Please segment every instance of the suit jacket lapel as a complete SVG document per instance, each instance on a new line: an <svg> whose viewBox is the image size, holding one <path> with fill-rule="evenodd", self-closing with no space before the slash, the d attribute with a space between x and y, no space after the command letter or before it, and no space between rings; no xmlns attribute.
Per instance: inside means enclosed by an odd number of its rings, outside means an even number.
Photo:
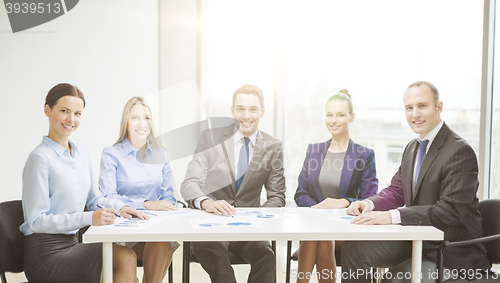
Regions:
<svg viewBox="0 0 500 283"><path fill-rule="evenodd" d="M228 172L231 176L230 175L232 182L230 185L234 196L236 193L235 178L236 178L235 174L236 170L235 171L234 149L234 125L232 125L228 127L228 128L224 133L220 142L223 147L224 145L227 155L226 162L229 161L228 168Z"/></svg>
<svg viewBox="0 0 500 283"><path fill-rule="evenodd" d="M345 155L343 167L341 175L339 191L339 196L346 196L348 191L352 175L355 168L356 162L358 157L356 148L355 148L353 140L349 140L349 144ZM347 163L352 162L352 165Z"/></svg>
<svg viewBox="0 0 500 283"><path fill-rule="evenodd" d="M409 180L405 178L401 181L405 183L403 185L404 191L403 189L404 195L404 201L406 206L411 206L413 199L413 176L414 172L416 155L418 151L419 144L416 139L413 139L408 147L408 151L403 157L402 164L402 176L410 176Z"/></svg>
<svg viewBox="0 0 500 283"><path fill-rule="evenodd" d="M441 129L433 140L430 148L426 154L422 164L416 185L415 192L412 200L413 202L418 192L421 184L427 172L439 153L439 148L443 147L448 131L447 127L444 123Z"/></svg>
<svg viewBox="0 0 500 283"><path fill-rule="evenodd" d="M246 184L248 183L251 178L253 173L262 166L260 163L262 157L265 151L265 141L263 137L260 132L257 135L256 144L254 148L254 151L250 161L249 162L247 170L240 186L238 190L238 193L245 189ZM234 163L234 159L233 157L233 161ZM235 189L235 184L234 187Z"/></svg>

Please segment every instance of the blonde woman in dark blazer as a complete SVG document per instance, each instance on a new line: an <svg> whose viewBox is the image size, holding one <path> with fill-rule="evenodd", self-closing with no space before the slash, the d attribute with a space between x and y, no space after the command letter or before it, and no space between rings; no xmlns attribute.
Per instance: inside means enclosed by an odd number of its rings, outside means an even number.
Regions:
<svg viewBox="0 0 500 283"><path fill-rule="evenodd" d="M333 138L325 142L309 145L303 167L298 180L298 187L294 198L299 207L311 207L319 209L334 208L345 208L353 201L363 199L377 193L378 181L376 174L374 151L353 142L349 134L349 125L354 119L352 100L347 90L342 90L327 101L326 108L326 125ZM319 275L318 282L335 282L335 277L329 274L335 274L336 266L334 254L335 242L331 241L302 241L299 252L297 282L309 282L314 265Z"/></svg>

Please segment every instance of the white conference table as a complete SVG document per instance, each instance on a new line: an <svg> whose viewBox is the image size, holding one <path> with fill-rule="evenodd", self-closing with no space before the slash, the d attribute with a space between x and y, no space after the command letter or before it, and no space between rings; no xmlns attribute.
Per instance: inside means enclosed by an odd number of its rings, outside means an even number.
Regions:
<svg viewBox="0 0 500 283"><path fill-rule="evenodd" d="M443 232L432 226L368 225L358 225L350 224L348 219L345 219L345 209L331 210L323 210L307 208L290 208L237 208L237 216L233 218L212 215L201 210L183 209L175 216L149 216L153 219L157 217L156 224L145 228L126 228L109 226L91 227L83 236L83 243L103 242L103 277L104 283L112 283L112 242L185 241L193 242L200 241L252 241L273 240L277 241L302 240L374 241L381 240L413 241L412 260L412 274L421 274L422 245L424 240L441 241L444 236ZM234 226L223 224L213 227L202 227L199 223L211 223L218 222L252 222L252 225ZM270 218L256 218L251 215L250 211L263 214L274 215ZM414 276L411 283L420 282L420 278Z"/></svg>

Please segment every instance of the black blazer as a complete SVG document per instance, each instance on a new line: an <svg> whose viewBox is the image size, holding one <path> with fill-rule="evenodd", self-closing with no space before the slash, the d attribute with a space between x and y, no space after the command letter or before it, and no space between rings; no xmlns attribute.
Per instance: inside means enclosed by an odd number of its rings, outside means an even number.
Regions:
<svg viewBox="0 0 500 283"><path fill-rule="evenodd" d="M478 199L476 195L479 184L478 177L478 165L475 153L469 144L454 132L445 123L440 130L433 141L424 159L416 185L416 193L412 195L412 185L415 160L419 145L416 139L411 141L406 147L403 154L401 166L391 181L391 185L376 195L369 198L375 204L375 210L386 210L399 208L402 225L431 225L443 231L445 240L454 241L468 240L482 236L482 227L481 216L478 210ZM487 258L484 246L480 243L476 245L445 249L444 266L459 269L463 268L486 269L492 266ZM430 249L438 246L439 242L424 242L424 255L436 261L437 252Z"/></svg>

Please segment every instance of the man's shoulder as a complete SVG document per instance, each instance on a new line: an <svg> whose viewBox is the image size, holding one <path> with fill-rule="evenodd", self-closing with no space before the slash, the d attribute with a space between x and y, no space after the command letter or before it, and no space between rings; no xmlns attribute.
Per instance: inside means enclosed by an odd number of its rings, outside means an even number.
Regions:
<svg viewBox="0 0 500 283"><path fill-rule="evenodd" d="M464 147L472 149L472 148L468 141L466 140L454 131L448 126L445 123L442 128L436 137L437 138L441 135L446 135L442 138L444 138L443 146L457 148L464 148Z"/></svg>

